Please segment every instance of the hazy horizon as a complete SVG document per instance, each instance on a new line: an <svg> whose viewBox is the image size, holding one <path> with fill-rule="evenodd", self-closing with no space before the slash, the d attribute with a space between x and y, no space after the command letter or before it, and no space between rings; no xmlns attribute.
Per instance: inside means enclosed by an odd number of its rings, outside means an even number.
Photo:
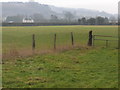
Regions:
<svg viewBox="0 0 120 90"><path fill-rule="evenodd" d="M113 14L117 14L118 12L118 4L119 0L103 0L105 1L101 0L102 1L94 0L83 0L85 1L81 0L38 0L40 1L36 0L1 0L0 2L26 2L33 1L37 2L41 4L53 5L57 7L73 8L82 8L95 10L102 11Z"/></svg>

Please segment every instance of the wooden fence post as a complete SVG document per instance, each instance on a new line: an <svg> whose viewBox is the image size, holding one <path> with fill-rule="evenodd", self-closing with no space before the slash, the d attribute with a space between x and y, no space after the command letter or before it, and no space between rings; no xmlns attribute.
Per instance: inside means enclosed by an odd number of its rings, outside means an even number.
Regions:
<svg viewBox="0 0 120 90"><path fill-rule="evenodd" d="M32 49L34 52L35 48L35 34L33 34L32 37Z"/></svg>
<svg viewBox="0 0 120 90"><path fill-rule="evenodd" d="M106 47L108 47L108 40L106 40Z"/></svg>
<svg viewBox="0 0 120 90"><path fill-rule="evenodd" d="M74 41L73 32L71 32L71 36L72 46L74 46Z"/></svg>
<svg viewBox="0 0 120 90"><path fill-rule="evenodd" d="M95 46L95 35L93 35L93 36L92 39L93 37L92 45Z"/></svg>
<svg viewBox="0 0 120 90"><path fill-rule="evenodd" d="M56 49L56 34L54 34L54 49Z"/></svg>
<svg viewBox="0 0 120 90"><path fill-rule="evenodd" d="M92 31L89 31L89 35L88 46L92 46Z"/></svg>

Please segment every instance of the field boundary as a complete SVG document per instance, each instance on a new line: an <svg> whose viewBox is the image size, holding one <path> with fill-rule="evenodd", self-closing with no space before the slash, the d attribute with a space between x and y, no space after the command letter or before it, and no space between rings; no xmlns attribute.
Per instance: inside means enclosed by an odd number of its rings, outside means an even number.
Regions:
<svg viewBox="0 0 120 90"><path fill-rule="evenodd" d="M81 46L84 47L88 48L89 47L89 48L93 48L95 46L95 41L104 41L105 42L105 45L104 46L106 46L106 49L108 46L112 46L112 44L115 44L113 42L117 42L118 40L117 39L119 39L119 37L116 36L109 36L109 35L97 35L97 34L93 34L93 31L92 30L88 32L87 33L85 37L85 41L84 44L80 42L80 39L82 41L83 36L79 38L79 42L78 41L76 41L76 35L75 32L69 32L67 33L67 37L69 35L69 38L65 39L65 41L63 42L63 40L59 46L58 42L60 37L61 38L64 39L63 37L59 35L59 33L56 32L52 34L51 38L50 38L50 49L45 48L41 49L37 47L38 44L37 43L39 42L37 40L39 38L39 36L37 36L37 34L34 33L35 34L31 33L31 35L30 35L30 42L29 43L30 43L28 48L30 49L24 48L25 50L22 50L22 49L17 49L17 48L16 49L14 45L12 45L12 47L10 45L11 49L4 53L3 57L5 57L5 58L8 57L9 58L9 57L15 57L15 56L18 56L19 57L20 56L21 57L21 56L30 56L34 54L41 54L41 53L47 53L50 52L51 54L52 52L58 52L58 51L70 50L70 49L75 49L77 47L81 48ZM69 43L66 44L64 44L64 42L66 43L66 40L68 40L69 39ZM115 49L119 49L118 46L117 47L116 46L115 47L111 47ZM80 36L81 34L79 33L79 34L77 34L78 35ZM110 44L109 42L112 42L111 45ZM103 45L103 43L99 45ZM96 45L96 47L100 47ZM99 37L102 37L102 38L99 38ZM112 40L112 38L115 38ZM97 39L96 37L98 37ZM108 39L106 37L108 37ZM109 37L111 37L109 38ZM104 47L102 46L102 47ZM37 38L38 37L38 38ZM116 40L115 40L116 39ZM42 42L41 42L42 43ZM100 46L101 47L101 46ZM13 48L12 48L13 47Z"/></svg>
<svg viewBox="0 0 120 90"><path fill-rule="evenodd" d="M97 40L105 41L106 43L106 47L108 47L109 40L110 41L118 41L120 40L116 40L104 39L96 39L96 37L109 37L118 39L118 37L117 36L113 36L103 35L92 35L93 40L93 46L95 46L95 43L94 42Z"/></svg>
<svg viewBox="0 0 120 90"><path fill-rule="evenodd" d="M112 41L118 41L118 40L104 39L99 39L101 38L97 39L95 38L98 37L108 37L118 39L118 37L116 36L102 35L98 35L94 34L93 36L93 31L91 31L93 30L89 31L88 41L85 41L88 43L87 46L95 46L95 41L99 40L107 42L106 43L106 47L108 47L109 42ZM54 43L53 44L53 49L56 50L57 48L57 36L56 32L53 36ZM32 47L33 53L36 47L35 33L34 35L33 33L32 38ZM70 38L72 47L74 47L75 43L74 37L74 33L72 32L70 32Z"/></svg>

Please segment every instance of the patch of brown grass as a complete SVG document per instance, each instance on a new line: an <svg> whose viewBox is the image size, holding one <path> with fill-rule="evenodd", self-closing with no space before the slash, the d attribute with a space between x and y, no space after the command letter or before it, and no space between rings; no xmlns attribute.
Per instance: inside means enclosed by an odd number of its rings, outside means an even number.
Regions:
<svg viewBox="0 0 120 90"><path fill-rule="evenodd" d="M21 49L14 47L16 46L12 47L11 48L10 50L6 50L8 51L2 54L3 61L4 60L9 59L13 59L25 57L29 57L35 55L39 55L51 53L56 53L70 50L77 48L84 49L86 50L91 48L93 47L89 47L84 45L81 45L77 44L73 46L69 45L66 46L62 45L64 46L60 45L62 46L57 46L57 48L55 49L50 49L44 50L46 49L42 50L37 49L33 51L31 48Z"/></svg>

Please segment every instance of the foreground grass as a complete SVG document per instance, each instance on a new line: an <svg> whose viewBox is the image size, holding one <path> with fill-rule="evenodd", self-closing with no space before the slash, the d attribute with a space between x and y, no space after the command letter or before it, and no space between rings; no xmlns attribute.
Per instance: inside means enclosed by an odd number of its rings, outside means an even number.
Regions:
<svg viewBox="0 0 120 90"><path fill-rule="evenodd" d="M118 82L118 56L117 49L101 48L76 48L76 49L59 53L48 54L44 55L37 55L32 57L15 59L13 60L8 60L4 61L3 68L3 87L8 88L55 88L117 88Z"/></svg>

